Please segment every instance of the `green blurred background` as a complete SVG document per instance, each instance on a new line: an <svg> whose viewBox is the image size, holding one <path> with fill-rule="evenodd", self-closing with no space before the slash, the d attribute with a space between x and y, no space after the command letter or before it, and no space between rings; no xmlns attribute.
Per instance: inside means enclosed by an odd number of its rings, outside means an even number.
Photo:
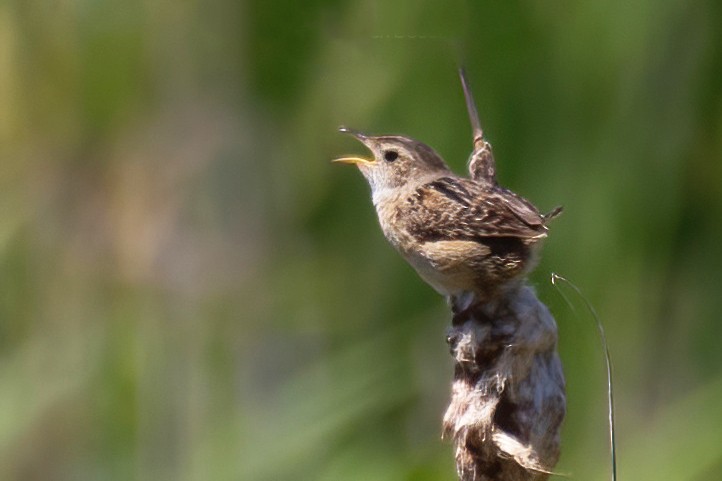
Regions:
<svg viewBox="0 0 722 481"><path fill-rule="evenodd" d="M719 480L722 467L722 105L722 5L716 0L450 1L315 0L311 1L0 0L0 480L455 480L451 446L438 438L453 369L443 337L450 318L443 302L382 239L363 178L353 169L328 163L335 156L364 150L335 131L342 124L375 133L403 133L427 142L462 173L472 142L456 69L457 58L465 57L487 135L494 145L502 182L546 210L563 203L566 213L554 222L542 263L530 279L559 322L561 352L568 381L569 411L563 434L562 479L607 479L604 367L595 327L577 297L572 310L548 281L553 270L578 283L605 323L616 370L620 480Z"/></svg>

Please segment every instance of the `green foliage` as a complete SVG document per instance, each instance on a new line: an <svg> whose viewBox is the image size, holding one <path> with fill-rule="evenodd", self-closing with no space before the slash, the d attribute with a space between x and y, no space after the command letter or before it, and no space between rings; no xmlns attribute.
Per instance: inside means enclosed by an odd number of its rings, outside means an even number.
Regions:
<svg viewBox="0 0 722 481"><path fill-rule="evenodd" d="M714 478L722 456L722 352L719 348L722 276L722 8L713 0L551 2L369 1L263 2L10 0L0 3L0 429L0 480L444 480L453 478L452 447L439 441L440 421L448 396L452 365L443 339L448 317L444 302L383 241L361 175L327 161L361 147L335 132L341 124L376 133L404 133L430 143L460 172L472 145L456 69L457 58L465 58L486 133L494 145L502 182L546 210L563 203L566 213L554 222L543 261L531 279L557 317L570 396L559 471L580 479L606 479L604 368L595 329L583 311L571 312L547 281L552 269L577 283L596 307L606 327L616 368L620 479L693 480Z"/></svg>

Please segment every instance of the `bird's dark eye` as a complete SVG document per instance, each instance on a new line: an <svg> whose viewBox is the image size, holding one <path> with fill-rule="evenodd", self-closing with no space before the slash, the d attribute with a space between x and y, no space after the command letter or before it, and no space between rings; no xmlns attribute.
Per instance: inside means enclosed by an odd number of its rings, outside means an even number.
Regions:
<svg viewBox="0 0 722 481"><path fill-rule="evenodd" d="M388 150L384 152L384 158L387 162L391 162L395 161L398 157L398 152L394 150Z"/></svg>

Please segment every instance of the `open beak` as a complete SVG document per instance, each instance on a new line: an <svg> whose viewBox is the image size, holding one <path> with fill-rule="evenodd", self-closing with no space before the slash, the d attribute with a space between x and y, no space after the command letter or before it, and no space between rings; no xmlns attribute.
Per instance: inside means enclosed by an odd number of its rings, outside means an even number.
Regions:
<svg viewBox="0 0 722 481"><path fill-rule="evenodd" d="M333 159L332 162L361 165L366 164L372 164L376 162L374 158L366 158L355 156L345 156L337 159ZM343 133L347 133L353 136L363 143L363 144L368 146L368 136L359 131L350 128L344 127L340 127L339 131Z"/></svg>
<svg viewBox="0 0 722 481"><path fill-rule="evenodd" d="M372 164L376 160L359 157L347 156L349 157L344 157L333 159L332 162L350 164Z"/></svg>

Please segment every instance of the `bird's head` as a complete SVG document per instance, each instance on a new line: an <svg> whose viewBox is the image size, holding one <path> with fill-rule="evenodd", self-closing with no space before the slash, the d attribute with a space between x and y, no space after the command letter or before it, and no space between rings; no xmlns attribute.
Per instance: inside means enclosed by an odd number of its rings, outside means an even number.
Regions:
<svg viewBox="0 0 722 481"><path fill-rule="evenodd" d="M357 165L359 169L369 183L373 192L381 190L398 188L410 183L415 183L423 180L434 174L442 175L450 171L443 160L433 149L419 141L403 136L370 136L346 127L341 127L339 131L352 135L366 146L372 152L372 158L366 158L355 156L345 156L333 161Z"/></svg>

